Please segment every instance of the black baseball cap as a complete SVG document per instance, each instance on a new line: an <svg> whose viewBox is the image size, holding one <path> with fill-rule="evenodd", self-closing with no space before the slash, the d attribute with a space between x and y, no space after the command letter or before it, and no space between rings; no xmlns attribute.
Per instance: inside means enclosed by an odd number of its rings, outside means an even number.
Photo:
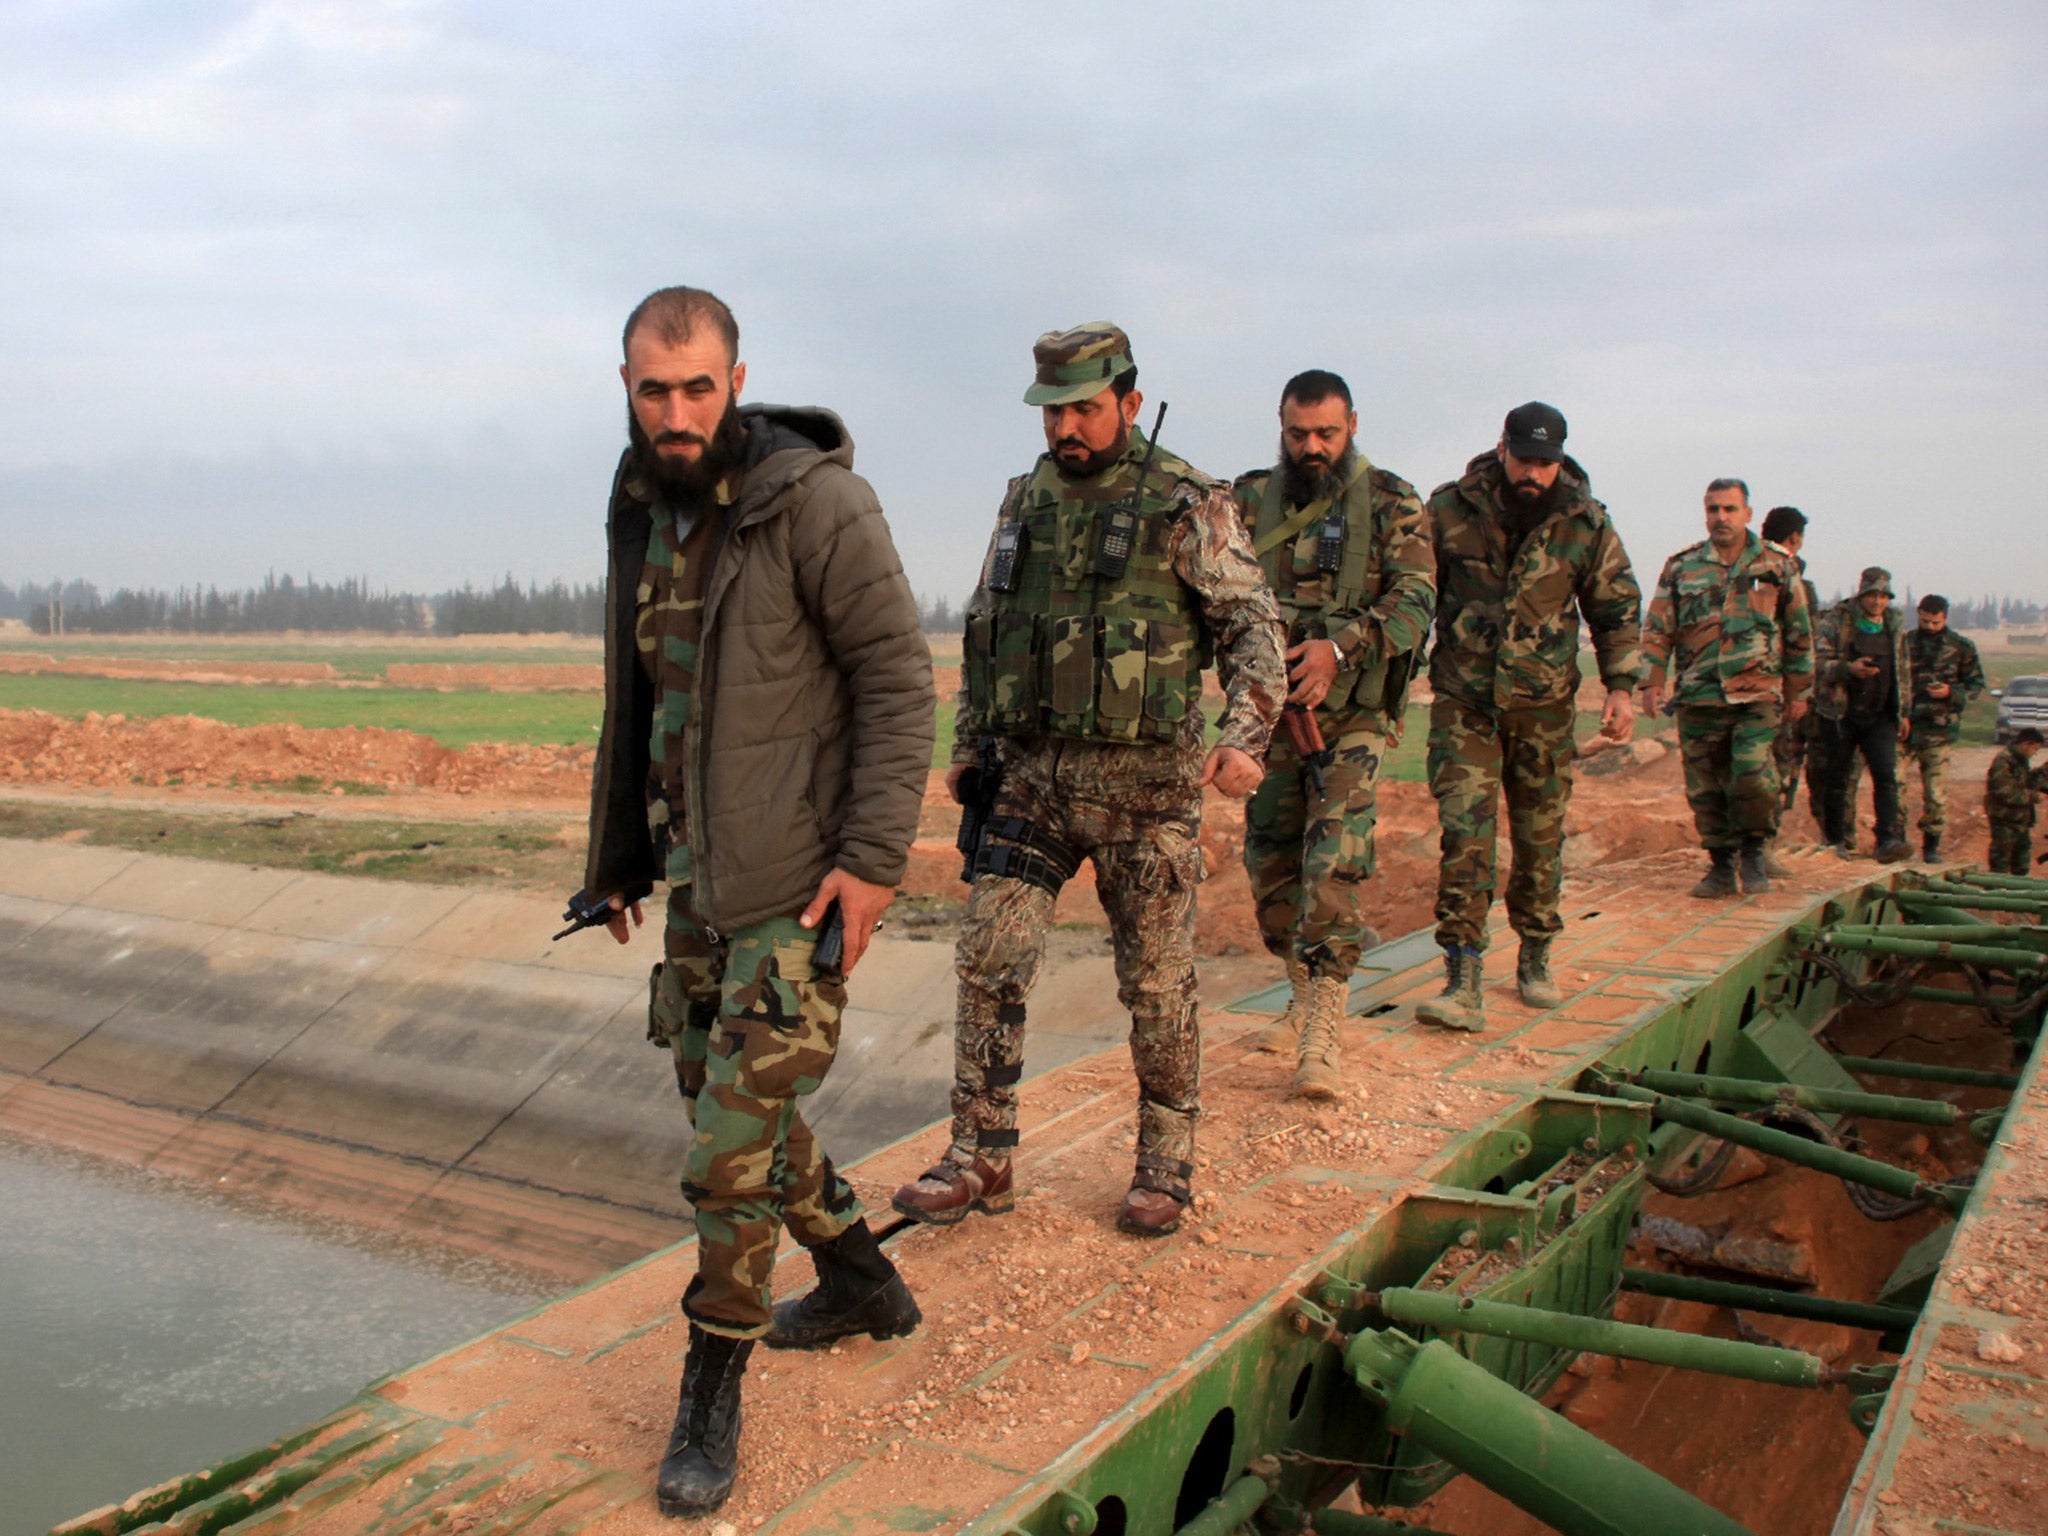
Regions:
<svg viewBox="0 0 2048 1536"><path fill-rule="evenodd" d="M1508 413L1504 426L1505 445L1508 452L1518 458L1551 462L1560 461L1564 455L1563 446L1567 431L1565 419L1555 408L1542 402L1533 401L1517 407Z"/></svg>

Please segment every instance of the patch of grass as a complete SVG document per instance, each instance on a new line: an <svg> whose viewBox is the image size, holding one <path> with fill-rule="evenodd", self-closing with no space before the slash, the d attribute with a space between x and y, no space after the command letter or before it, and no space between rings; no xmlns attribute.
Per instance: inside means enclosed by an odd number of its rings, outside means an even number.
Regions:
<svg viewBox="0 0 2048 1536"><path fill-rule="evenodd" d="M36 709L77 719L91 713L139 718L192 715L241 726L292 722L312 728L369 727L419 732L452 749L483 741L551 745L596 744L602 704L597 694L339 688L253 684L207 684L97 678L52 674L0 674L0 708Z"/></svg>
<svg viewBox="0 0 2048 1536"><path fill-rule="evenodd" d="M581 884L583 848L562 846L556 824L488 822L480 823L319 817L300 812L259 815L47 805L33 802L0 802L0 837L64 841L283 869L371 876L382 879L568 893Z"/></svg>
<svg viewBox="0 0 2048 1536"><path fill-rule="evenodd" d="M70 635L60 638L30 634L0 637L0 652L66 656L146 657L157 661L328 662L343 679L379 679L390 665L419 663L455 665L596 663L602 660L602 642L595 638L573 644L537 642L484 645L457 639L390 640L358 644L330 636L116 636Z"/></svg>

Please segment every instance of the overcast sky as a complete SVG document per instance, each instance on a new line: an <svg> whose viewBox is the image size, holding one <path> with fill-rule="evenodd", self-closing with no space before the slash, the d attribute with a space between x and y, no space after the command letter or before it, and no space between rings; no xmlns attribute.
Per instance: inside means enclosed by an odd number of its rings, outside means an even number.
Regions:
<svg viewBox="0 0 2048 1536"><path fill-rule="evenodd" d="M600 575L603 499L624 430L616 331L642 293L678 280L715 289L739 314L751 399L830 405L846 418L921 593L966 595L1003 485L1044 446L1023 391L1037 332L1105 317L1130 331L1148 397L1170 401L1167 446L1226 477L1272 458L1279 385L1307 365L1343 372L1358 396L1364 452L1427 491L1495 441L1505 409L1530 397L1555 403L1647 586L1670 551L1701 536L1700 491L1715 474L1746 476L1758 507L1791 501L1814 517L1808 552L1824 593L1880 562L1917 591L2048 593L2044 507L2048 7L2040 4L1117 4L671 4L583 8L518 3L7 0L0 33L0 580L247 584L272 569L407 587Z"/></svg>

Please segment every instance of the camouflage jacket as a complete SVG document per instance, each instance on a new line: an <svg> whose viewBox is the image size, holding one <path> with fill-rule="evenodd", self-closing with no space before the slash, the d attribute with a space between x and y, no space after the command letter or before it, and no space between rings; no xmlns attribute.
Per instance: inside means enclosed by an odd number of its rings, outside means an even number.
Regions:
<svg viewBox="0 0 2048 1536"><path fill-rule="evenodd" d="M1688 547L1666 561L1650 604L1642 640L1650 680L1662 682L1668 665L1675 673L1672 696L1680 704L1740 704L1800 696L1809 688L1813 667L1811 615L1796 559L1785 549L1749 534L1733 564L1722 564L1708 540Z"/></svg>
<svg viewBox="0 0 2048 1536"><path fill-rule="evenodd" d="M1987 775L1984 806L1987 820L1996 823L2031 827L2035 822L2037 794L2048 792L2048 767L2033 768L2015 747L2007 746L1994 757Z"/></svg>
<svg viewBox="0 0 2048 1536"><path fill-rule="evenodd" d="M1504 474L1496 451L1472 459L1463 478L1437 488L1428 502L1437 564L1436 636L1429 667L1435 693L1487 708L1524 708L1573 698L1579 682L1578 637L1581 614L1590 630L1600 676L1608 689L1633 689L1640 675L1640 588L1605 507L1590 494L1588 476L1572 459L1564 460L1555 507L1544 520L1512 549L1501 517Z"/></svg>
<svg viewBox="0 0 2048 1536"><path fill-rule="evenodd" d="M1838 720L1847 716L1858 605L1855 597L1843 599L1817 618L1815 625L1815 712L1825 719ZM1895 684L1893 721L1903 718L1915 690L1912 660L1902 619L1895 609L1887 607L1884 618L1885 631L1892 645Z"/></svg>
<svg viewBox="0 0 2048 1536"><path fill-rule="evenodd" d="M1427 642L1436 599L1436 564L1429 516L1410 483L1360 459L1358 478L1336 501L1346 531L1336 572L1321 571L1317 559L1323 518L1312 519L1294 536L1259 554L1256 547L1262 522L1273 530L1302 509L1282 505L1284 479L1277 467L1247 472L1232 487L1247 537L1274 591L1291 645L1312 638L1332 639L1347 658L1318 712L1332 716L1364 711L1398 718L1417 658Z"/></svg>
<svg viewBox="0 0 2048 1536"><path fill-rule="evenodd" d="M1911 721L1916 734L1939 734L1952 742L1960 739L1964 709L1984 692L1987 684L1976 646L1970 639L1947 628L1938 633L1917 627L1908 634L1908 651L1912 669ZM1930 683L1947 685L1949 696L1936 699L1929 691Z"/></svg>
<svg viewBox="0 0 2048 1536"><path fill-rule="evenodd" d="M1225 484L1183 466L1164 536L1167 564L1188 590L1226 699L1215 745L1234 747L1262 760L1287 689L1279 611L1254 557ZM1026 490L1045 461L1008 484L974 594L964 613L970 629L1003 606L989 585L1003 525L1014 520ZM1097 476L1117 498L1134 479L1144 451L1144 435L1133 430L1125 455ZM967 669L964 665L951 761L957 765L975 762L977 739L971 727ZM1158 751L1185 756L1185 744L1162 743L1155 746L1108 746L1106 751L1128 754ZM1187 729L1198 742L1202 727L1201 711L1192 708L1185 718Z"/></svg>

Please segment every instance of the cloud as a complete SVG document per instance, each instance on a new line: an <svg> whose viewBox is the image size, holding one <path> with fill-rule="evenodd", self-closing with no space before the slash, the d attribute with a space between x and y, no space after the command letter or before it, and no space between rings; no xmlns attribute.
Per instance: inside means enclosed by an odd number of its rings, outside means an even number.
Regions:
<svg viewBox="0 0 2048 1536"><path fill-rule="evenodd" d="M2048 420L2041 351L2045 20L2032 6L1932 11L1904 4L1651 10L1623 5L1297 6L1279 26L1229 6L700 5L577 13L521 4L33 6L0 22L0 191L19 233L1 251L0 558L118 583L168 567L232 582L321 553L391 584L592 570L587 518L619 443L615 328L638 295L669 280L704 282L737 307L758 397L823 402L845 413L922 590L964 594L1002 486L1041 446L1019 394L1039 330L1106 315L1133 333L1148 394L1173 401L1168 443L1219 475L1268 458L1278 382L1305 365L1338 367L1358 392L1368 452L1428 489L1490 443L1509 404L1553 398L1644 567L1697 534L1699 486L1730 468L1815 514L1815 566L1854 575L1870 545L1950 588L2048 591L2048 551L2026 533L2033 475L2022 450ZM91 501L152 529L148 555L77 516ZM1934 537L1931 504L1976 535Z"/></svg>

